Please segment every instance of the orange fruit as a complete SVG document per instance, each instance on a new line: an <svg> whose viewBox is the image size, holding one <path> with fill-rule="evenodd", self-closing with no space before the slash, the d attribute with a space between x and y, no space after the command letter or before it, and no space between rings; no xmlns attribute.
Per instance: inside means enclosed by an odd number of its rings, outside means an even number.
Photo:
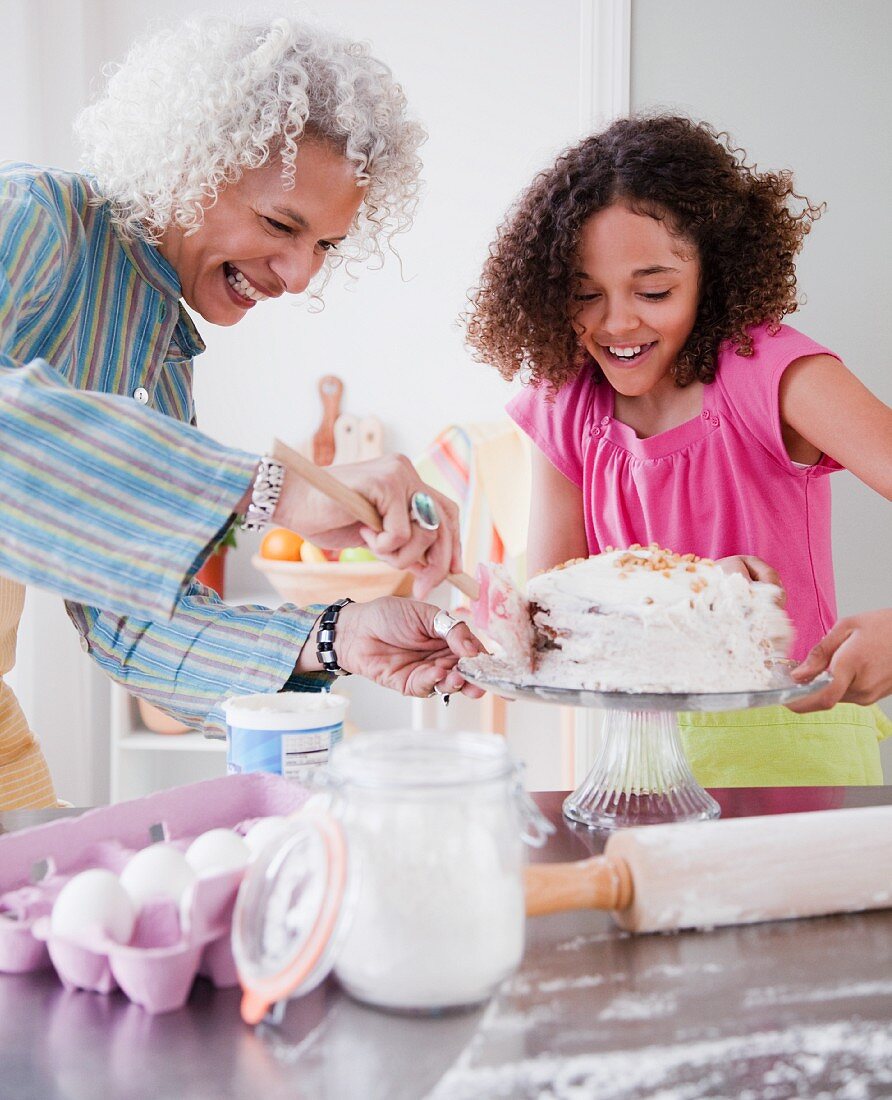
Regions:
<svg viewBox="0 0 892 1100"><path fill-rule="evenodd" d="M276 527L271 529L264 535L259 550L260 556L268 559L284 561L301 561L301 549L304 542L301 536L285 528Z"/></svg>

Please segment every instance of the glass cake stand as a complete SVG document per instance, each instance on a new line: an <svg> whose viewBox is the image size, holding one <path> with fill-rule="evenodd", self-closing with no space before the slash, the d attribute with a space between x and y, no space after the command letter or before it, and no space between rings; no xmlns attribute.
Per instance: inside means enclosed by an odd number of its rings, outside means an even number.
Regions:
<svg viewBox="0 0 892 1100"><path fill-rule="evenodd" d="M499 659L485 656L459 661L459 670L470 683L509 699L521 698L605 710L602 747L587 777L562 805L565 817L593 829L610 830L639 825L712 819L720 815L720 806L695 780L682 748L677 711L731 711L781 704L815 693L831 680L826 672L805 686L794 683L789 676L790 662L778 662L774 670L776 686L760 690L726 693L640 693L582 690L516 682Z"/></svg>

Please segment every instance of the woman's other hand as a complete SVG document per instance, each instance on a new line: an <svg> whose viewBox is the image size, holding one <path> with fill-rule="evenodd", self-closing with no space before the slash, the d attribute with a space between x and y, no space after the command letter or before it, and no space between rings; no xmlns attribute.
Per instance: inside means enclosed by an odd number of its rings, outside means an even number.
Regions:
<svg viewBox="0 0 892 1100"><path fill-rule="evenodd" d="M833 681L814 695L788 704L788 708L801 714L827 709L842 701L866 705L892 693L892 609L883 609L841 619L811 651L805 659L790 675L799 683L806 683L825 670L830 670Z"/></svg>
<svg viewBox="0 0 892 1100"><path fill-rule="evenodd" d="M385 597L368 602L348 604L341 609L338 619L334 645L339 665L347 671L364 677L407 696L429 697L436 686L441 694L463 694L477 699L484 694L479 688L466 682L455 667L460 657L470 657L485 652L484 646L472 633L466 623L459 621L443 638L434 631L434 618L440 609L427 603L398 597ZM296 671L316 671L321 667L315 657L315 628L300 655Z"/></svg>
<svg viewBox="0 0 892 1100"><path fill-rule="evenodd" d="M458 508L453 502L423 482L408 458L403 455L389 455L378 459L328 468L328 472L368 500L382 517L383 529L379 534L358 521L339 504L292 473L287 472L273 521L278 525L290 528L319 546L338 549L365 544L381 560L398 569L407 569L415 575L415 594L422 598L448 575L462 570ZM439 528L428 531L411 518L411 499L418 491L432 498L439 520Z"/></svg>

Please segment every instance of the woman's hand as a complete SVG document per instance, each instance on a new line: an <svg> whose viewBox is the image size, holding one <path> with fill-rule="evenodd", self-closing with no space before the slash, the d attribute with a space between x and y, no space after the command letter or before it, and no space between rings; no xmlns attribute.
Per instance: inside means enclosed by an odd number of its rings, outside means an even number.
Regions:
<svg viewBox="0 0 892 1100"><path fill-rule="evenodd" d="M804 713L827 709L842 701L866 705L892 693L892 608L852 616L839 620L830 631L811 651L806 658L791 674L798 683L806 683L828 668L833 677L833 682L815 694L787 705L793 711Z"/></svg>
<svg viewBox="0 0 892 1100"><path fill-rule="evenodd" d="M484 694L479 688L466 682L455 667L459 658L485 652L484 647L464 622L458 622L443 638L434 631L434 619L439 609L433 605L403 598L385 597L365 603L351 603L340 609L334 645L339 666L407 696L424 697L430 696L436 686L441 694L463 694L478 699ZM318 671L321 667L315 657L315 628L304 647L297 665L297 671Z"/></svg>
<svg viewBox="0 0 892 1100"><path fill-rule="evenodd" d="M408 569L416 576L415 594L422 598L448 575L462 570L458 508L453 502L424 483L408 458L402 455L389 455L378 459L328 468L328 472L368 500L382 517L383 531L377 533L356 520L344 507L288 470L272 522L297 532L310 541L325 548L338 549L366 544L378 558L397 569ZM410 513L411 498L417 492L427 493L434 502L440 522L438 530L426 530L412 520Z"/></svg>

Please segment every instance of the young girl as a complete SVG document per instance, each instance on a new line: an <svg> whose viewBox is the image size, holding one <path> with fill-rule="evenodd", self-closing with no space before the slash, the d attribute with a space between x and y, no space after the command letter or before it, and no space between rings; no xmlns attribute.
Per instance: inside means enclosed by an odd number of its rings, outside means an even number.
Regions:
<svg viewBox="0 0 892 1100"><path fill-rule="evenodd" d="M802 659L836 619L831 550L829 472L845 467L888 499L892 499L892 413L827 349L780 321L797 307L794 259L820 210L795 192L790 173L758 173L710 127L676 116L622 119L563 154L554 166L538 175L496 235L468 321L470 346L509 379L523 370L530 384L509 406L510 414L535 442L529 549L530 572L613 546L654 543L711 558L754 555L778 568L797 636L791 656ZM878 709L841 704L820 715L794 715L781 706L730 714L682 716L689 761L701 783L714 786L881 784L878 742L892 727Z"/></svg>

